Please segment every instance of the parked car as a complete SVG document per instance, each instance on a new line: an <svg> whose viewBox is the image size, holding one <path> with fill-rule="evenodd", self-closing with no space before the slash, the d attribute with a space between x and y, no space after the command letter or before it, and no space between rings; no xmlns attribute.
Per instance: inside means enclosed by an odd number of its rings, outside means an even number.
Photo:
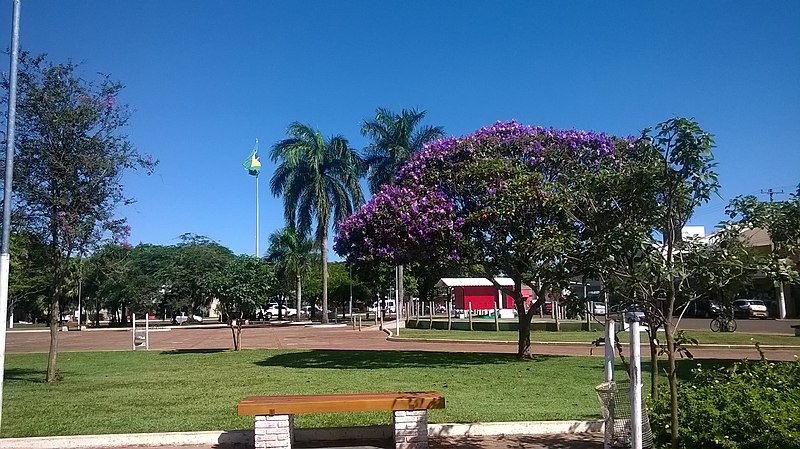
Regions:
<svg viewBox="0 0 800 449"><path fill-rule="evenodd" d="M683 304L675 308L672 316L680 316L682 312L684 318L709 318L719 316L722 312L722 306L718 303L714 301L702 299L697 299L699 300L692 301L687 304ZM687 310L683 312L685 308Z"/></svg>
<svg viewBox="0 0 800 449"><path fill-rule="evenodd" d="M776 318L780 316L779 305L777 301L775 300L763 300L766 306L767 306L768 316L771 317L776 317Z"/></svg>
<svg viewBox="0 0 800 449"><path fill-rule="evenodd" d="M591 303L591 310L593 315L605 315L606 313L606 306L604 302L598 302L596 301Z"/></svg>
<svg viewBox="0 0 800 449"><path fill-rule="evenodd" d="M769 315L766 304L762 300L746 299L738 299L733 301L732 306L733 306L734 316L738 318L757 318L766 319Z"/></svg>
<svg viewBox="0 0 800 449"><path fill-rule="evenodd" d="M270 320L274 317L279 317L279 305L276 303L270 303L267 308L262 312L261 312L266 320ZM283 317L292 317L297 315L297 309L286 306L282 306L281 312Z"/></svg>
<svg viewBox="0 0 800 449"><path fill-rule="evenodd" d="M308 319L319 320L322 318L322 308L317 305L313 305L313 317L312 314L312 307L307 305L302 307L301 311L301 315L304 319ZM337 310L328 309L328 321L335 321L338 319ZM354 313L356 313L356 309L354 307Z"/></svg>
<svg viewBox="0 0 800 449"><path fill-rule="evenodd" d="M172 324L181 325L185 322L189 321L190 317L185 312L181 312L178 314L174 314L172 320ZM203 323L203 317L196 315L191 315L191 321Z"/></svg>
<svg viewBox="0 0 800 449"><path fill-rule="evenodd" d="M396 310L396 305L394 299L390 299L384 300L382 302L383 311L384 309L387 313L394 314ZM372 306L368 308L368 312L374 313L379 310L380 310L378 301L375 301Z"/></svg>

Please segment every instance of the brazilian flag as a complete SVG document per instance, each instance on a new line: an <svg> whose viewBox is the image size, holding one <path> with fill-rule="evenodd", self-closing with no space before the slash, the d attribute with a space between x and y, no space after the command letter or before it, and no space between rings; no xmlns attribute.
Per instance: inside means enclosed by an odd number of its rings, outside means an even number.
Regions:
<svg viewBox="0 0 800 449"><path fill-rule="evenodd" d="M253 149L251 154L248 158L243 164L244 168L247 170L250 175L254 176L258 176L261 170L261 164L257 154L258 147L256 143Z"/></svg>

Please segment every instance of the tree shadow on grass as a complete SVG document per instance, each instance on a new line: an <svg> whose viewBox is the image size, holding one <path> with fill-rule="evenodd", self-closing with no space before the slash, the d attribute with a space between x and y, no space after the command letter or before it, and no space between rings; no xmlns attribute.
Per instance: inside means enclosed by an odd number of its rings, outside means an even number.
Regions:
<svg viewBox="0 0 800 449"><path fill-rule="evenodd" d="M171 355L194 354L213 354L227 352L230 350L228 349L174 349L176 350L164 351L161 352L162 355Z"/></svg>
<svg viewBox="0 0 800 449"><path fill-rule="evenodd" d="M414 351L380 351L364 350L360 351L346 350L309 350L311 351L285 353L272 356L264 360L255 362L257 366L270 367L275 366L291 368L350 369L374 369L428 367L455 367L471 365L496 365L519 361L514 355L502 354L467 353L453 353ZM558 356L539 356L530 361L539 363Z"/></svg>
<svg viewBox="0 0 800 449"><path fill-rule="evenodd" d="M4 376L4 380L9 381L19 381L36 383L40 383L44 382L46 371L40 370L16 368L5 369Z"/></svg>

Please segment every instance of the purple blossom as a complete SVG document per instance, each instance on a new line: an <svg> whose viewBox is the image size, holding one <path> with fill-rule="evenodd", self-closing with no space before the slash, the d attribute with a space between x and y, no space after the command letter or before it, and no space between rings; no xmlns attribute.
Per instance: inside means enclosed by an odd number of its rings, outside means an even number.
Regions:
<svg viewBox="0 0 800 449"><path fill-rule="evenodd" d="M508 194L509 186L502 174L491 180L477 180L468 194L461 192L463 181L455 181L461 167L480 165L484 162L503 159L517 162L528 169L556 177L564 164L583 164L592 167L614 158L617 140L605 134L576 130L562 130L524 125L512 121L496 123L466 136L446 138L429 143L403 166L397 176L397 185L385 186L358 211L340 223L334 246L336 252L363 260L382 259L400 264L412 260L455 260L459 258L458 249L468 227L470 214L476 211L478 219L485 221L491 214L486 213L497 198ZM483 202L480 197L494 199Z"/></svg>

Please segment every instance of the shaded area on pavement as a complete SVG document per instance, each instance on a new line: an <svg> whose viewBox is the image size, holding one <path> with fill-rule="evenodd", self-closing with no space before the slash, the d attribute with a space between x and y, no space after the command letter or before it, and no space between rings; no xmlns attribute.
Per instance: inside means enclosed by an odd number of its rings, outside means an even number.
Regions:
<svg viewBox="0 0 800 449"><path fill-rule="evenodd" d="M246 330L242 335L243 348L375 351L422 351L448 353L516 354L516 343L502 344L478 341L468 342L398 340L388 341L385 333L375 327L364 328L361 332L346 326L265 326ZM218 327L196 327L155 331L150 333L150 350L171 351L175 354L191 351L225 351L233 348L229 329ZM59 336L59 351L86 351L131 350L132 333L128 330L64 331ZM45 332L23 332L7 332L6 353L47 352L49 348L49 334ZM690 347L696 359L742 359L759 360L759 354L755 347L707 347ZM593 356L602 357L604 352L587 343L569 344L533 344L532 349L535 354L542 355ZM763 348L768 360L793 360L800 352L800 347L788 348ZM760 326L771 326L775 329L790 329L787 322L768 321L756 323ZM647 345L642 345L642 354L648 353Z"/></svg>
<svg viewBox="0 0 800 449"><path fill-rule="evenodd" d="M601 449L603 445L603 434L599 432L587 433L531 435L506 435L430 438L430 449L596 449ZM387 449L394 448L393 441L378 441L361 440L357 441L344 441L328 442L322 441L298 443L294 446L300 448L337 449L341 448L356 449ZM161 446L161 448L178 449L252 449L253 445L246 445L239 443L222 444L212 445L170 446ZM141 445L128 447L115 447L112 449L142 449Z"/></svg>

